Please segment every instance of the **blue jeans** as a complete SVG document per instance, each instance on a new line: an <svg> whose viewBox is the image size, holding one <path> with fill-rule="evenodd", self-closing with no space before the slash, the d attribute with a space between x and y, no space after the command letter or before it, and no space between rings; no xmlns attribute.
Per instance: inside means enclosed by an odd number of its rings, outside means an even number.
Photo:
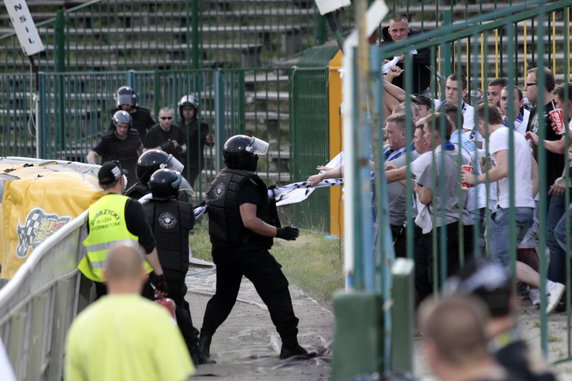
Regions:
<svg viewBox="0 0 572 381"><path fill-rule="evenodd" d="M510 228L511 222L509 218L509 208L497 208L491 215L491 220L489 227L491 230L489 245L487 249L493 260L505 266L509 266L510 260L509 244ZM522 240L533 221L533 208L523 207L516 207L515 213L516 245Z"/></svg>
<svg viewBox="0 0 572 381"><path fill-rule="evenodd" d="M566 249L566 241L567 237L566 230L566 224L567 218L566 214L563 214L559 221L556 225L554 229L554 236L564 254L564 258L566 257L565 254L567 251L571 255L571 248ZM561 265L562 271L565 275L566 264L564 260L563 260ZM569 209L569 213L568 219L572 218L572 204L570 204ZM572 245L572 228L571 226L570 239ZM564 283L565 277L564 277L560 283ZM551 262L552 260L552 254L551 256Z"/></svg>
<svg viewBox="0 0 572 381"><path fill-rule="evenodd" d="M547 242L546 242L550 252L550 263L548 269L548 279L556 282L565 283L566 276L565 272L566 264L565 238L561 246L556 236L556 228L560 221L564 219L563 216L566 209L565 200L564 196L555 196L551 195L548 204L548 213L546 221L546 232ZM565 237L565 223L564 220L562 231L559 233L561 237Z"/></svg>

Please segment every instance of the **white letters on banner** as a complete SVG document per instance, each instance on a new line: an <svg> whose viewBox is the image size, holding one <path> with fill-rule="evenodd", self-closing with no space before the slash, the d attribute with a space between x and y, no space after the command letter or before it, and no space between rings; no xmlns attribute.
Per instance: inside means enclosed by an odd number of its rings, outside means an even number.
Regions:
<svg viewBox="0 0 572 381"><path fill-rule="evenodd" d="M4 2L23 51L25 55L30 56L45 50L27 5L25 0L4 0Z"/></svg>

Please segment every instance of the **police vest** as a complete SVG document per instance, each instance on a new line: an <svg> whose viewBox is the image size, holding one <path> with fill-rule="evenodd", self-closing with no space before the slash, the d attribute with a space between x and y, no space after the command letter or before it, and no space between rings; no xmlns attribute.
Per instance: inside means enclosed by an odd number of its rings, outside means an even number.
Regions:
<svg viewBox="0 0 572 381"><path fill-rule="evenodd" d="M105 266L108 252L113 245L124 240L129 240L138 241L138 237L130 232L126 226L125 215L125 207L129 198L125 196L117 194L109 194L102 197L89 207L88 214L89 233L87 237L83 242L87 252L78 265L78 270L82 272L86 277L94 281L103 282L103 270ZM152 271L152 267L145 261L145 267L148 272Z"/></svg>
<svg viewBox="0 0 572 381"><path fill-rule="evenodd" d="M189 233L193 226L194 222L194 215L192 206L188 203L175 200L165 201L151 200L143 205L147 219L157 241L157 249L159 258L162 268L187 273L189 264Z"/></svg>
<svg viewBox="0 0 572 381"><path fill-rule="evenodd" d="M126 190L124 194L129 197L137 200L149 193L150 193L150 191L148 187L144 185L139 182L137 182Z"/></svg>
<svg viewBox="0 0 572 381"><path fill-rule="evenodd" d="M261 236L245 228L240 215L238 199L238 194L240 190L247 181L252 181L256 184L263 204L257 208L257 216L264 221L274 226L279 226L275 213L272 213L272 207L268 198L267 187L259 176L249 171L224 168L216 177L211 184L207 194L209 222L209 233L211 242L215 247L226 248L248 244L267 249L271 248L273 241L272 237Z"/></svg>

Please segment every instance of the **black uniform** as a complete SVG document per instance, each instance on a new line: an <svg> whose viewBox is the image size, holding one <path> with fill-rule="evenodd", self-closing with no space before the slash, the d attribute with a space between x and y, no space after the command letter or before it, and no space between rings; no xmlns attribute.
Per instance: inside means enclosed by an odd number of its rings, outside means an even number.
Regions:
<svg viewBox="0 0 572 381"><path fill-rule="evenodd" d="M429 87L431 78L431 72L429 68L431 66L430 57L430 50L427 48L422 48L417 50L417 54L412 54L412 60L413 78L412 83L413 93L418 94L424 92ZM393 79L391 83L405 90L405 73ZM388 31L389 27L385 27L382 29L383 41L381 45L394 42ZM396 65L402 69L405 69L405 63L401 61ZM408 36L414 36L420 32L415 31L411 31ZM392 59L394 57L388 57L388 59Z"/></svg>
<svg viewBox="0 0 572 381"><path fill-rule="evenodd" d="M172 125L170 130L167 132L162 129L158 123L152 127L147 134L144 143L144 148L154 148L161 147L166 153L171 154L177 158L181 163L185 162L185 155L178 152L173 148L163 149L162 144L170 140L176 141L178 145L187 144L187 139L185 134L179 126Z"/></svg>
<svg viewBox="0 0 572 381"><path fill-rule="evenodd" d="M212 256L217 268L217 276L216 293L209 301L205 312L201 334L212 335L229 315L236 300L242 277L246 276L254 285L263 302L268 306L271 318L284 344L295 342L297 346L296 336L298 320L294 313L288 287L288 282L281 270L281 266L268 251L273 243L273 238L258 235L245 228L240 217L239 206L245 203L257 204L257 217L274 226L279 226L275 205L268 198L266 185L257 175L249 171L225 168L220 172L212 183L207 194L209 213L209 233L212 246Z"/></svg>
<svg viewBox="0 0 572 381"><path fill-rule="evenodd" d="M178 126L187 137L187 150L185 163L186 173L185 177L189 180L190 185L194 187L196 179L203 168L205 163L204 148L206 144L211 145L210 143L207 143L207 137L209 134L209 128L208 124L200 122L195 118L190 124L186 124L182 120Z"/></svg>
<svg viewBox="0 0 572 381"><path fill-rule="evenodd" d="M146 137L147 130L149 130L152 126L156 124L151 115L150 110L145 108L136 106L135 109L137 110L133 113L129 113L132 119L132 128L138 131L142 142L144 142ZM118 106L112 110L112 116L118 111L123 110L120 106ZM116 129L111 121L109 129L110 131Z"/></svg>
<svg viewBox="0 0 572 381"><path fill-rule="evenodd" d="M137 131L130 128L127 138L123 140L117 138L114 131L107 132L101 136L101 140L93 150L95 152L102 157L102 162L104 163L108 161L117 160L119 161L123 169L127 170L127 177L129 186L137 181L136 174L136 167L138 156L138 150L143 146L139 135Z"/></svg>
<svg viewBox="0 0 572 381"><path fill-rule="evenodd" d="M185 280L189 265L188 255L189 251L188 237L194 223L194 215L192 206L188 203L176 200L160 201L153 199L143 205L147 219L156 239L159 260L163 269L169 292L169 296L176 303L176 319L190 353L194 355L198 348L198 331L193 325L189 305L185 298L187 291Z"/></svg>

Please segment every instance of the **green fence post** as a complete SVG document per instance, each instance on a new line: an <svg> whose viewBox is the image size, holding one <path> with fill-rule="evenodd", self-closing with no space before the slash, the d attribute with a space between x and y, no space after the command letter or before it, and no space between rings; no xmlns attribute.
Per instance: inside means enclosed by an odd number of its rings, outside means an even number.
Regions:
<svg viewBox="0 0 572 381"><path fill-rule="evenodd" d="M220 171L222 168L222 154L224 141L226 140L225 125L225 96L224 73L220 70L215 71L215 143L217 148L216 151L216 172Z"/></svg>
<svg viewBox="0 0 572 381"><path fill-rule="evenodd" d="M46 138L46 113L47 109L46 96L46 74L41 71L38 75L38 90L39 94L38 101L38 117L36 136L36 154L37 158L45 158L46 150L46 146L45 142Z"/></svg>
<svg viewBox="0 0 572 381"><path fill-rule="evenodd" d="M57 75L55 91L55 107L56 113L55 117L56 123L56 140L54 148L57 150L64 150L66 145L65 138L65 106L64 77L61 75ZM56 13L55 27L55 46L54 63L55 73L63 73L66 71L65 62L65 46L66 42L65 29L65 22L66 22L64 13L61 10Z"/></svg>
<svg viewBox="0 0 572 381"><path fill-rule="evenodd" d="M392 310L392 344L391 348L392 362L392 369L398 374L413 374L413 335L415 314L414 303L414 298L413 273L414 264L412 259L398 258L392 268L393 290L392 301L393 299Z"/></svg>
<svg viewBox="0 0 572 381"><path fill-rule="evenodd" d="M241 135L245 133L245 113L246 107L245 102L246 98L245 91L245 71L241 70L238 74L238 84L237 82L238 90L238 111L237 109L238 115L238 131ZM255 73L252 74L256 77Z"/></svg>
<svg viewBox="0 0 572 381"><path fill-rule="evenodd" d="M127 85L126 86L130 87L133 89L135 89L136 85L136 71L134 70L129 70L126 74L126 81Z"/></svg>
<svg viewBox="0 0 572 381"><path fill-rule="evenodd" d="M452 43L444 44L441 54L443 61L442 72L441 74L446 78L452 73ZM444 10L444 25L446 26L452 24L452 14L450 10Z"/></svg>
<svg viewBox="0 0 572 381"><path fill-rule="evenodd" d="M320 14L316 5L314 5L314 39L315 45L321 45L325 43L327 38L327 33L326 22L325 18Z"/></svg>
<svg viewBox="0 0 572 381"><path fill-rule="evenodd" d="M199 23L200 17L199 0L192 0L192 69L200 69L200 38Z"/></svg>

